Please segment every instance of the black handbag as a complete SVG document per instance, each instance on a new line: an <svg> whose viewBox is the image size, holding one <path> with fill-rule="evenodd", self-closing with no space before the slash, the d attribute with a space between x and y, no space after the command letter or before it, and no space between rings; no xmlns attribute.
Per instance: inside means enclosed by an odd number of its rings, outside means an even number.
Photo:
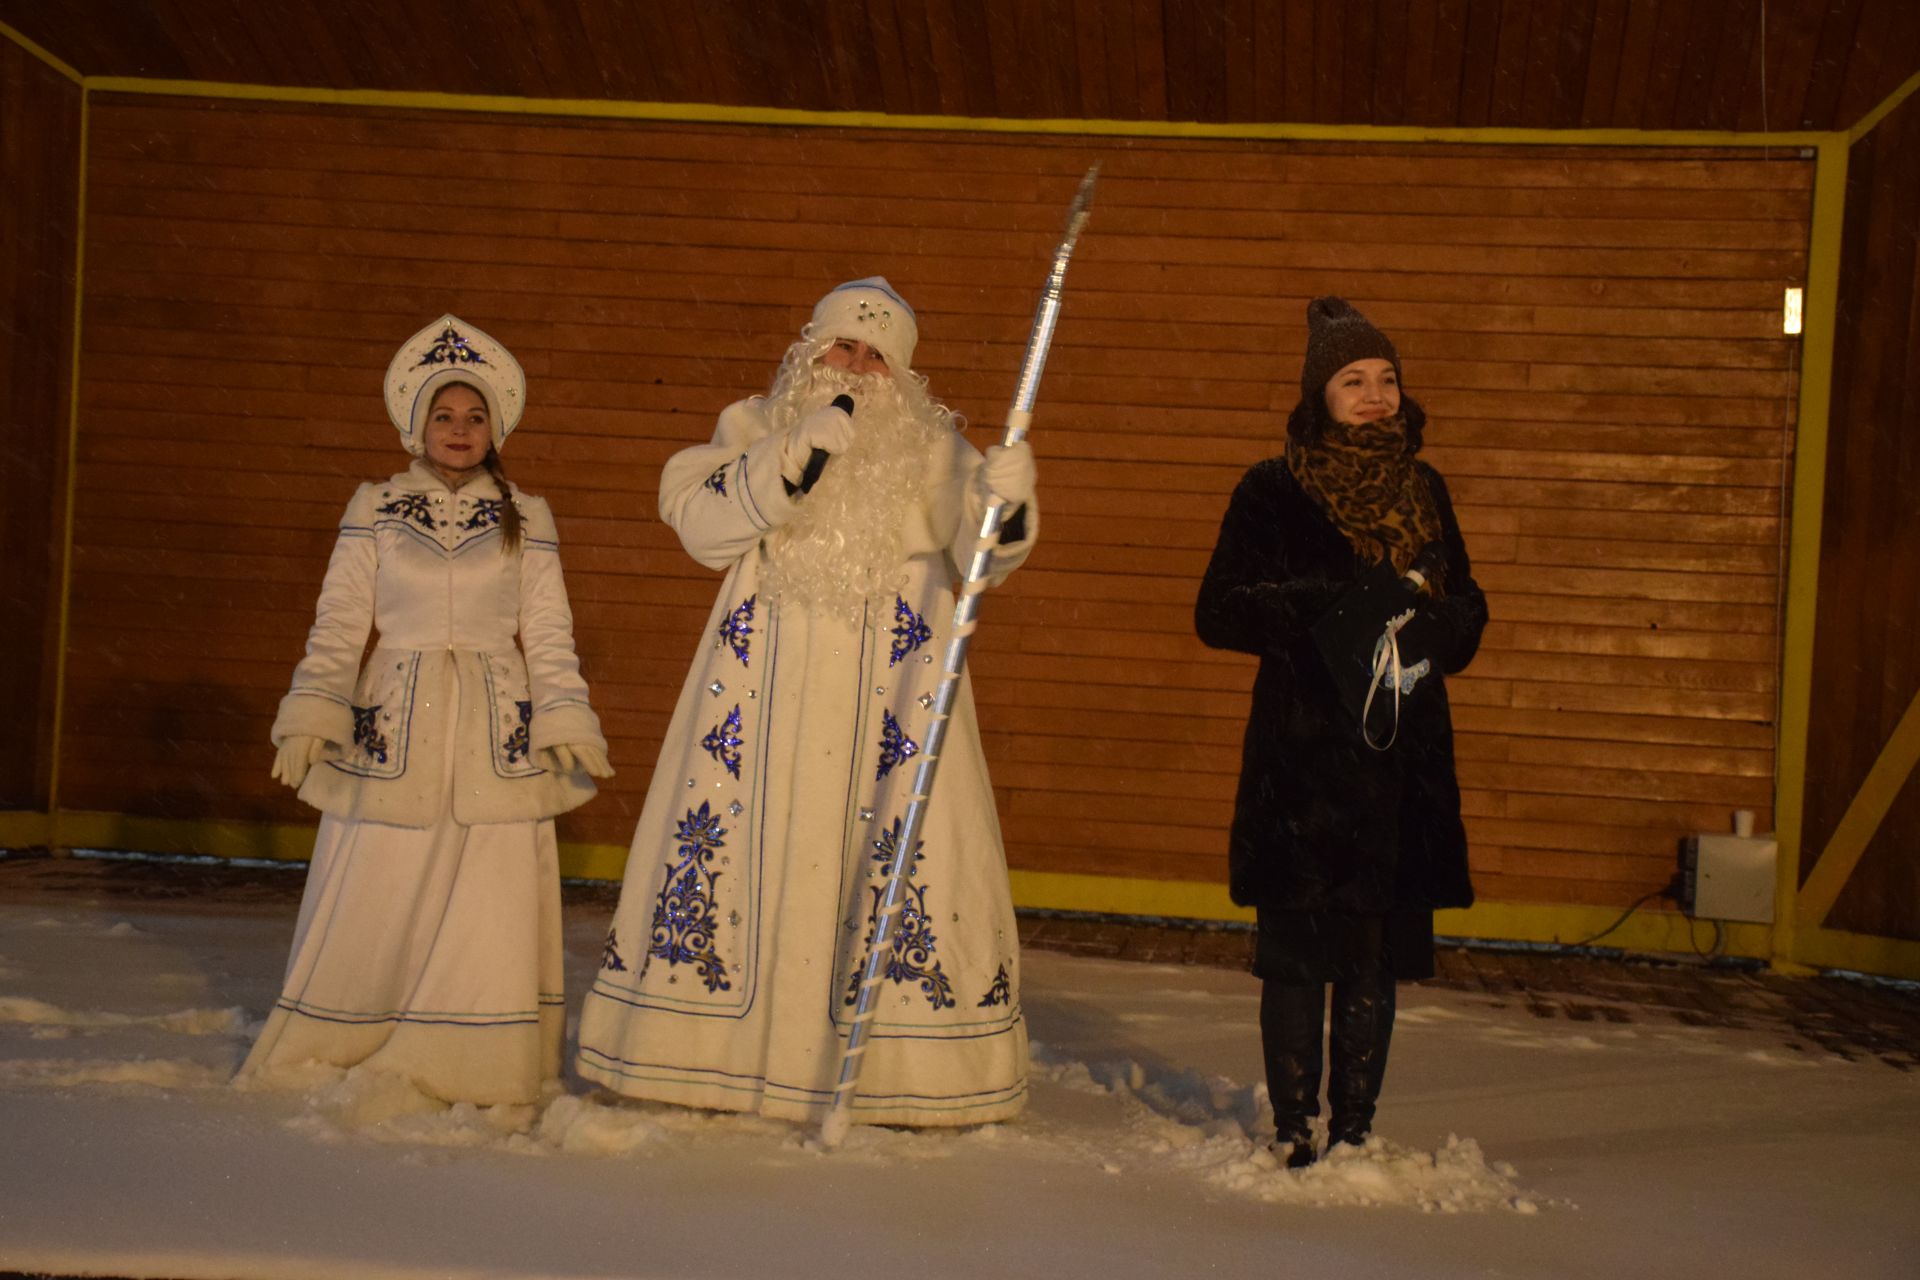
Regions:
<svg viewBox="0 0 1920 1280"><path fill-rule="evenodd" d="M1397 736L1400 700L1413 691L1424 672L1401 665L1396 632L1414 614L1417 598L1411 584L1396 574L1390 562L1383 560L1364 572L1311 628L1311 633L1332 681L1342 709L1351 716L1367 746L1384 752Z"/></svg>

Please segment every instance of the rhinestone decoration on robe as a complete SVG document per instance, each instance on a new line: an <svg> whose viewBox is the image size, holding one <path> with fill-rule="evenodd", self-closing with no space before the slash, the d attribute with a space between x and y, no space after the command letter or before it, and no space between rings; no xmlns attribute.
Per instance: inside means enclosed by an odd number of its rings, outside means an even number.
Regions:
<svg viewBox="0 0 1920 1280"><path fill-rule="evenodd" d="M531 701L517 701L515 703L520 723L503 742L505 760L509 763L515 763L526 759L530 751L530 727L533 711Z"/></svg>
<svg viewBox="0 0 1920 1280"><path fill-rule="evenodd" d="M737 703L728 716L722 722L711 729L702 741L702 747L736 779L740 778L741 748L744 741L740 734L742 720L740 707Z"/></svg>
<svg viewBox="0 0 1920 1280"><path fill-rule="evenodd" d="M619 954L616 930L610 928L604 945L601 969L616 972L627 972L627 966Z"/></svg>
<svg viewBox="0 0 1920 1280"><path fill-rule="evenodd" d="M883 977L897 984L916 983L934 1010L956 1007L950 982L935 955L936 940L926 905L928 884L907 884L898 919L892 931ZM901 819L895 818L891 828L871 843L877 851L873 860L885 867L893 863L900 835ZM869 886L872 898L864 947L872 947L885 886ZM850 974L845 1005L856 1005L864 969L863 965ZM916 842L908 875L917 875L917 865L922 859L924 842Z"/></svg>
<svg viewBox="0 0 1920 1280"><path fill-rule="evenodd" d="M1010 1005L1011 995L1010 979L1005 965L1001 963L986 994L978 1003L977 1007L986 1008L998 1005Z"/></svg>
<svg viewBox="0 0 1920 1280"><path fill-rule="evenodd" d="M501 523L501 513L505 503L502 499L476 498L474 502L474 509L466 519L457 525L462 531L476 531L497 526Z"/></svg>
<svg viewBox="0 0 1920 1280"><path fill-rule="evenodd" d="M410 522L427 531L433 531L437 526L430 509L430 500L425 493L399 493L375 510L377 514L397 516L404 521Z"/></svg>
<svg viewBox="0 0 1920 1280"><path fill-rule="evenodd" d="M723 465L710 474L703 483L703 487L716 494L723 497L727 496L725 479L727 467Z"/></svg>
<svg viewBox="0 0 1920 1280"><path fill-rule="evenodd" d="M749 665L750 639L754 629L751 625L754 615L757 594L748 597L724 619L717 630L718 638L729 646L743 666Z"/></svg>
<svg viewBox="0 0 1920 1280"><path fill-rule="evenodd" d="M722 873L711 869L715 850L725 847L720 819L704 801L697 810L689 809L677 828L679 863L671 864L654 913L648 957L665 960L670 967L690 962L709 992L731 989L726 966L714 947L717 918L715 883Z"/></svg>
<svg viewBox="0 0 1920 1280"><path fill-rule="evenodd" d="M893 638L889 659L889 667L894 666L919 648L931 638L932 632L922 615L917 614L902 597L896 596L895 624L891 631Z"/></svg>
<svg viewBox="0 0 1920 1280"><path fill-rule="evenodd" d="M423 367L433 365L488 364L485 358L450 324L443 331L433 346L429 348L415 367Z"/></svg>
<svg viewBox="0 0 1920 1280"><path fill-rule="evenodd" d="M367 707L351 706L354 723L353 730L353 742L380 764L388 763L389 744L385 736L379 732L376 722L382 704Z"/></svg>
<svg viewBox="0 0 1920 1280"><path fill-rule="evenodd" d="M892 769L917 753L920 749L918 744L906 735L890 711L883 709L883 726L876 780L883 779Z"/></svg>

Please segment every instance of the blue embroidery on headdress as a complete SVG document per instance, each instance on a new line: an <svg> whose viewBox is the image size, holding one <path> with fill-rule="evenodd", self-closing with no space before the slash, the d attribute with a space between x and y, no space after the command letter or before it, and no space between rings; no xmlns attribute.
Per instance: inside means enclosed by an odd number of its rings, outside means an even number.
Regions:
<svg viewBox="0 0 1920 1280"><path fill-rule="evenodd" d="M627 968L618 951L617 934L616 930L610 928L604 944L601 968L607 971L626 972Z"/></svg>
<svg viewBox="0 0 1920 1280"><path fill-rule="evenodd" d="M750 637L755 629L750 625L754 615L757 594L748 597L722 621L717 633L720 640L728 644L743 666L749 665Z"/></svg>
<svg viewBox="0 0 1920 1280"><path fill-rule="evenodd" d="M723 764L729 773L736 778L740 778L741 749L744 739L740 736L741 722L741 709L737 703L724 721L712 728L702 741L702 747L717 761Z"/></svg>
<svg viewBox="0 0 1920 1280"><path fill-rule="evenodd" d="M380 764L388 763L389 743L384 735L379 732L376 726L376 719L382 704L366 707L350 706L354 722L353 731L353 742Z"/></svg>
<svg viewBox="0 0 1920 1280"><path fill-rule="evenodd" d="M679 863L671 864L654 912L648 957L665 960L670 966L691 962L709 992L731 989L725 964L714 947L717 925L715 883L721 873L712 869L713 851L725 847L720 818L704 801L697 811L690 809L677 828Z"/></svg>
<svg viewBox="0 0 1920 1280"><path fill-rule="evenodd" d="M415 368L431 365L482 364L488 363L453 326L449 325L422 357Z"/></svg>
<svg viewBox="0 0 1920 1280"><path fill-rule="evenodd" d="M376 509L377 514L397 516L404 521L410 521L429 531L438 527L431 513L429 497L422 493L401 493Z"/></svg>
<svg viewBox="0 0 1920 1280"><path fill-rule="evenodd" d="M723 465L712 472L703 483L703 487L723 497L727 496L727 492L725 480L727 466Z"/></svg>
<svg viewBox="0 0 1920 1280"><path fill-rule="evenodd" d="M907 736L889 710L883 709L883 726L876 780L882 779L895 767L919 752L919 744Z"/></svg>
<svg viewBox="0 0 1920 1280"><path fill-rule="evenodd" d="M932 634L930 627L902 598L897 596L895 616L896 624L892 629L893 640L889 658L889 667L896 665L930 639Z"/></svg>
<svg viewBox="0 0 1920 1280"><path fill-rule="evenodd" d="M1000 1005L1010 1005L1011 994L1010 979L1004 964L999 967L986 995L978 1003L977 1007L985 1008Z"/></svg>
<svg viewBox="0 0 1920 1280"><path fill-rule="evenodd" d="M533 711L531 701L515 701L520 723L502 743L506 762L510 764L528 758L530 751L530 725Z"/></svg>
<svg viewBox="0 0 1920 1280"><path fill-rule="evenodd" d="M926 905L928 884L908 885L898 920L892 932L883 977L897 984L916 982L934 1010L956 1007L950 983L935 955L936 940ZM890 866L899 847L901 820L895 817L891 828L871 843L877 851L872 861ZM884 886L873 886L865 946L872 947ZM857 968L851 975L844 1004L856 1005L864 971ZM916 842L907 875L917 876L917 864L923 859L923 842Z"/></svg>

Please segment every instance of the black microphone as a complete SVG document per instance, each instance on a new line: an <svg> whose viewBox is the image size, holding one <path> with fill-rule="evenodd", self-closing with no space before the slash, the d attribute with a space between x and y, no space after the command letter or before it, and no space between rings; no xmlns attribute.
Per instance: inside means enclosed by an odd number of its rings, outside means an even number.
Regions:
<svg viewBox="0 0 1920 1280"><path fill-rule="evenodd" d="M820 477L831 455L824 449L816 448L811 451L809 459L804 468L799 487L800 492L808 493ZM833 399L831 406L837 408L851 416L855 407L855 401L848 395L843 393Z"/></svg>

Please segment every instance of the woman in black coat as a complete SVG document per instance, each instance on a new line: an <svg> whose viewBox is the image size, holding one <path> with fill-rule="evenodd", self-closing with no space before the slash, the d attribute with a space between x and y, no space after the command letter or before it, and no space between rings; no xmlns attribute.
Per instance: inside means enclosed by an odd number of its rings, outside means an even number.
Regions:
<svg viewBox="0 0 1920 1280"><path fill-rule="evenodd" d="M1432 910L1473 902L1443 676L1463 669L1476 650L1488 613L1440 475L1416 458L1425 415L1400 389L1400 362L1389 340L1339 297L1310 302L1301 401L1289 417L1287 452L1251 468L1233 494L1196 606L1196 628L1205 644L1259 656L1229 849L1230 895L1258 912L1255 974L1262 979L1261 1028L1280 1156L1297 1169L1316 1158L1310 1123L1319 1113L1322 1021L1332 987L1329 1144L1365 1142L1384 1074L1395 1008L1395 982L1433 976ZM1341 699L1314 635L1314 626L1382 560L1390 562L1413 615L1399 631L1404 697L1379 689L1363 740L1359 714Z"/></svg>

